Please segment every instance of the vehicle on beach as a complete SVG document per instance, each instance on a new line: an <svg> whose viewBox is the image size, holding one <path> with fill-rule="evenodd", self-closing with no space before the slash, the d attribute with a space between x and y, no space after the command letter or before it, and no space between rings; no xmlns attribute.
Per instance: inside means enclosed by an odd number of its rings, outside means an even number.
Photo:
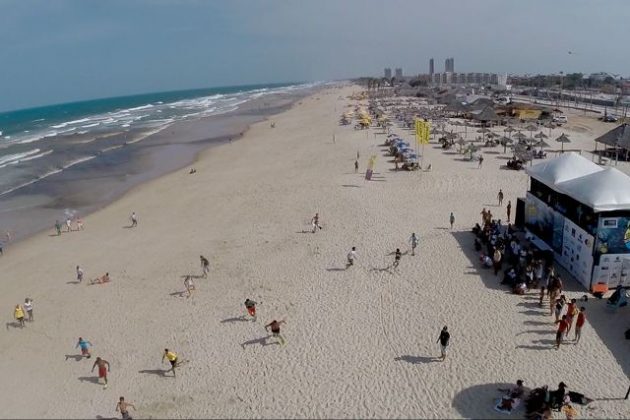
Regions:
<svg viewBox="0 0 630 420"><path fill-rule="evenodd" d="M618 121L618 117L614 116L616 115L606 114L598 119L604 122L616 122Z"/></svg>
<svg viewBox="0 0 630 420"><path fill-rule="evenodd" d="M552 122L553 122L560 126L561 125L566 124L568 121L567 117L563 115L557 115L553 117Z"/></svg>

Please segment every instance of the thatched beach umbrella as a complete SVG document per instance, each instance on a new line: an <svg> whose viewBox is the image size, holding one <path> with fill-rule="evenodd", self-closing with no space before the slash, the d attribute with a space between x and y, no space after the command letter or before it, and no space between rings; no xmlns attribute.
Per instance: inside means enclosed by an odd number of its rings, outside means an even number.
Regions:
<svg viewBox="0 0 630 420"><path fill-rule="evenodd" d="M569 143L571 142L567 135L564 133L562 133L557 139L556 137L556 141L561 143L561 152L563 152L563 147L564 143Z"/></svg>
<svg viewBox="0 0 630 420"><path fill-rule="evenodd" d="M552 122L548 122L548 123L544 125L544 127L549 129L549 135L547 136L551 137L551 130L555 128L556 128L556 124L555 126Z"/></svg>
<svg viewBox="0 0 630 420"><path fill-rule="evenodd" d="M482 133L483 137L482 137L485 142L485 135L490 132L490 130L484 127L480 128L482 129L477 130L478 133Z"/></svg>
<svg viewBox="0 0 630 420"><path fill-rule="evenodd" d="M541 140L544 139L548 138L547 134L546 136L541 130L539 133L534 136L534 138L541 139Z"/></svg>
<svg viewBox="0 0 630 420"><path fill-rule="evenodd" d="M506 153L506 149L507 145L513 143L513 141L511 138L504 136L499 138L499 144L501 144L504 148L503 154L504 153Z"/></svg>
<svg viewBox="0 0 630 420"><path fill-rule="evenodd" d="M537 130L538 128L537 126L533 124L528 124L524 129L530 132L530 137L533 138L533 132Z"/></svg>
<svg viewBox="0 0 630 420"><path fill-rule="evenodd" d="M527 136L521 132L519 130L513 137L521 141L527 138Z"/></svg>

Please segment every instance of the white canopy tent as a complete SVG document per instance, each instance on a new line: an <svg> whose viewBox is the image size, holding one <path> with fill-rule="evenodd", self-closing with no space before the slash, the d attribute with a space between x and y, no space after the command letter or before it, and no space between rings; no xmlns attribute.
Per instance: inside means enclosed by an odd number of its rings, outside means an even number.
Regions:
<svg viewBox="0 0 630 420"><path fill-rule="evenodd" d="M559 191L592 208L594 212L602 212L622 210L630 210L630 177L614 168L609 168L594 173L557 184L556 187Z"/></svg>
<svg viewBox="0 0 630 420"><path fill-rule="evenodd" d="M545 161L527 168L526 171L529 176L541 182L550 188L559 192L563 192L556 188L558 184L587 175L598 172L603 171L601 167L576 153L565 153L558 157Z"/></svg>

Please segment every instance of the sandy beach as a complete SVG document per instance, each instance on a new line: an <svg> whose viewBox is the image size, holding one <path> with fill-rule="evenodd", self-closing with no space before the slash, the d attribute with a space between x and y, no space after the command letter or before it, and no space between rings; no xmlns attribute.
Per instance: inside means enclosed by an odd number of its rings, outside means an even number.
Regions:
<svg viewBox="0 0 630 420"><path fill-rule="evenodd" d="M119 395L136 405L136 418L523 418L517 413L507 416L491 409L500 389L521 378L529 388L548 384L553 390L560 381L596 400L587 407L578 407L580 418L628 418L630 410L623 397L628 386L630 342L622 337L630 322L629 309L607 314L604 300L588 299L588 318L580 344L553 349L555 327L547 309L539 309L537 290L525 296L510 295L490 270L480 270L470 230L484 206L500 217L506 213L495 201L499 188L514 205L529 187L526 173L500 169L507 159L500 146L486 153L482 169L453 152L444 152L436 142L425 147L425 164L432 163L432 172L396 172L380 146L386 136L338 125L339 116L357 102L347 98L360 87L347 86L320 91L267 121L254 124L242 138L201 153L190 175L189 167L141 185L103 209L85 218L85 230L54 236L53 229L10 246L0 260L1 302L7 327L0 332L0 409L2 418L113 418ZM572 110L565 131L572 137L571 149L593 150L593 138L613 127ZM33 298L35 321L20 329L12 325L12 308L26 297ZM210 259L209 278L195 278L196 290L190 298L183 296L183 275L201 275L200 254ZM104 389L90 370L97 355L112 363L108 389ZM174 350L185 363L173 378L161 360L165 348ZM452 339L447 360L439 362L438 334L448 324ZM279 345L263 328L273 319L286 321L281 330L287 345ZM80 336L92 342L92 359L81 359L75 345ZM243 303L247 297L259 302L257 321L247 319ZM369 183L362 176L369 156L376 155L375 175ZM566 296L578 298L586 293L575 281L566 281ZM398 270L388 270L396 247L404 252ZM346 254L355 245L358 255L355 265L345 270ZM410 255L408 239L413 231L420 237L415 257ZM323 229L311 234L311 217L318 211ZM108 271L111 283L86 285ZM76 283L75 266L82 266L86 280ZM139 225L129 229L131 212L138 213ZM393 130L411 142L412 131ZM455 212L454 229L449 229L449 212ZM358 175L353 169L357 151L360 155ZM617 167L628 174L627 162Z"/></svg>

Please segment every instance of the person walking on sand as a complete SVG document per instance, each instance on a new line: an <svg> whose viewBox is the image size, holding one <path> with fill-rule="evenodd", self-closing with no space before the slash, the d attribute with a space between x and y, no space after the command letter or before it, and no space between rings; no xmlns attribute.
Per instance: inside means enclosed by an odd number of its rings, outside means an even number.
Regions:
<svg viewBox="0 0 630 420"><path fill-rule="evenodd" d="M568 326L566 333L567 338L572 328L573 321L576 315L578 315L577 303L577 299L573 298L569 302L567 306L566 314L566 318Z"/></svg>
<svg viewBox="0 0 630 420"><path fill-rule="evenodd" d="M346 269L354 265L354 260L356 259L357 255L356 251L356 247L352 247L351 251L347 254L347 258Z"/></svg>
<svg viewBox="0 0 630 420"><path fill-rule="evenodd" d="M98 366L98 371L99 383L102 378L104 383L104 388L106 389L108 385L107 373L110 372L110 363L107 361L99 357L97 357L94 363L91 371L93 372L94 368Z"/></svg>
<svg viewBox="0 0 630 420"><path fill-rule="evenodd" d="M315 233L318 228L321 230L322 228L319 224L319 217L318 213L315 213L314 217L313 217L311 222L312 224L312 233Z"/></svg>
<svg viewBox="0 0 630 420"><path fill-rule="evenodd" d="M415 256L415 250L418 244L418 239L415 233L412 233L411 237L410 237L409 241L411 245L411 255L414 256Z"/></svg>
<svg viewBox="0 0 630 420"><path fill-rule="evenodd" d="M27 297L24 302L23 306L25 310L28 315L28 319L29 323L34 321L33 310L33 301L32 299Z"/></svg>
<svg viewBox="0 0 630 420"><path fill-rule="evenodd" d="M504 195L502 191L502 189L500 189L497 196L499 206L502 206L502 202L503 202Z"/></svg>
<svg viewBox="0 0 630 420"><path fill-rule="evenodd" d="M83 220L80 218L78 218L76 222L77 226L77 230L82 230L84 229Z"/></svg>
<svg viewBox="0 0 630 420"><path fill-rule="evenodd" d="M76 277L78 282L81 283L83 279L84 274L82 269L81 269L79 265L77 265L76 268Z"/></svg>
<svg viewBox="0 0 630 420"><path fill-rule="evenodd" d="M481 154L478 158L478 169L481 169L482 167L483 161L484 159L482 155Z"/></svg>
<svg viewBox="0 0 630 420"><path fill-rule="evenodd" d="M137 227L138 223L138 219L136 213L134 212L132 212L131 217L131 227Z"/></svg>
<svg viewBox="0 0 630 420"><path fill-rule="evenodd" d="M71 228L72 222L70 218L67 218L66 221L66 231L69 232L72 230L72 226Z"/></svg>
<svg viewBox="0 0 630 420"><path fill-rule="evenodd" d="M441 361L444 361L447 355L449 343L450 341L450 334L448 330L447 326L444 326L440 333L440 334L436 343L438 342L440 343L441 351Z"/></svg>
<svg viewBox="0 0 630 420"><path fill-rule="evenodd" d="M455 221L455 217L452 211L450 214L449 220L450 222L450 228L452 231L453 227Z"/></svg>
<svg viewBox="0 0 630 420"><path fill-rule="evenodd" d="M192 291L195 290L195 286L192 277L193 276L187 275L184 280L184 286L188 294L187 298L190 298L192 294Z"/></svg>
<svg viewBox="0 0 630 420"><path fill-rule="evenodd" d="M563 315L561 319L554 322L559 325L556 334L556 349L558 350L560 346L562 343L564 335L565 335L568 328L568 324L566 320L566 315Z"/></svg>
<svg viewBox="0 0 630 420"><path fill-rule="evenodd" d="M165 349L163 354L162 363L164 362L164 358L168 360L171 366L171 369L167 370L165 373L171 372L172 370L174 378L176 376L175 369L177 367L178 361L178 357L176 353L167 349Z"/></svg>
<svg viewBox="0 0 630 420"><path fill-rule="evenodd" d="M25 321L24 319L25 315L24 310L22 306L18 304L15 308L14 311L14 317L18 322L20 326L22 329L25 325Z"/></svg>
<svg viewBox="0 0 630 420"><path fill-rule="evenodd" d="M122 396L119 399L119 401L116 406L116 412L120 412L123 420L132 420L132 418L128 411L129 407L134 408L132 409L136 410L136 408L133 403L126 402Z"/></svg>
<svg viewBox="0 0 630 420"><path fill-rule="evenodd" d="M56 219L55 226L54 224L56 230L57 236L60 236L61 234L61 227L62 227L61 223L57 220Z"/></svg>
<svg viewBox="0 0 630 420"><path fill-rule="evenodd" d="M202 274L204 278L207 278L207 276L209 272L209 260L204 257L205 256L200 256L200 260L202 269Z"/></svg>
<svg viewBox="0 0 630 420"><path fill-rule="evenodd" d="M398 266L402 255L400 250L398 247L395 252L395 259L392 266L393 268L397 268Z"/></svg>
<svg viewBox="0 0 630 420"><path fill-rule="evenodd" d="M580 307L580 310L577 316L575 327L575 335L574 340L576 345L579 341L580 341L582 328L585 322L586 318L586 317L585 313L586 309L585 307Z"/></svg>
<svg viewBox="0 0 630 420"><path fill-rule="evenodd" d="M256 306L257 302L253 301L254 300L246 299L244 303L244 304L248 313L252 318L252 321L256 322Z"/></svg>
<svg viewBox="0 0 630 420"><path fill-rule="evenodd" d="M511 202L509 199L506 207L507 221L509 224L511 220Z"/></svg>
<svg viewBox="0 0 630 420"><path fill-rule="evenodd" d="M92 343L87 340L85 340L81 337L79 337L74 349L79 348L80 348L82 357L91 358L91 355L89 349L92 345Z"/></svg>
<svg viewBox="0 0 630 420"><path fill-rule="evenodd" d="M355 173L358 173L359 168L359 164L358 160L355 160L354 167L355 169Z"/></svg>
<svg viewBox="0 0 630 420"><path fill-rule="evenodd" d="M273 321L266 325L265 328L266 332L270 327L273 337L278 339L281 345L282 345L286 344L284 339L280 334L280 325L286 322L283 320L279 321L273 320Z"/></svg>

